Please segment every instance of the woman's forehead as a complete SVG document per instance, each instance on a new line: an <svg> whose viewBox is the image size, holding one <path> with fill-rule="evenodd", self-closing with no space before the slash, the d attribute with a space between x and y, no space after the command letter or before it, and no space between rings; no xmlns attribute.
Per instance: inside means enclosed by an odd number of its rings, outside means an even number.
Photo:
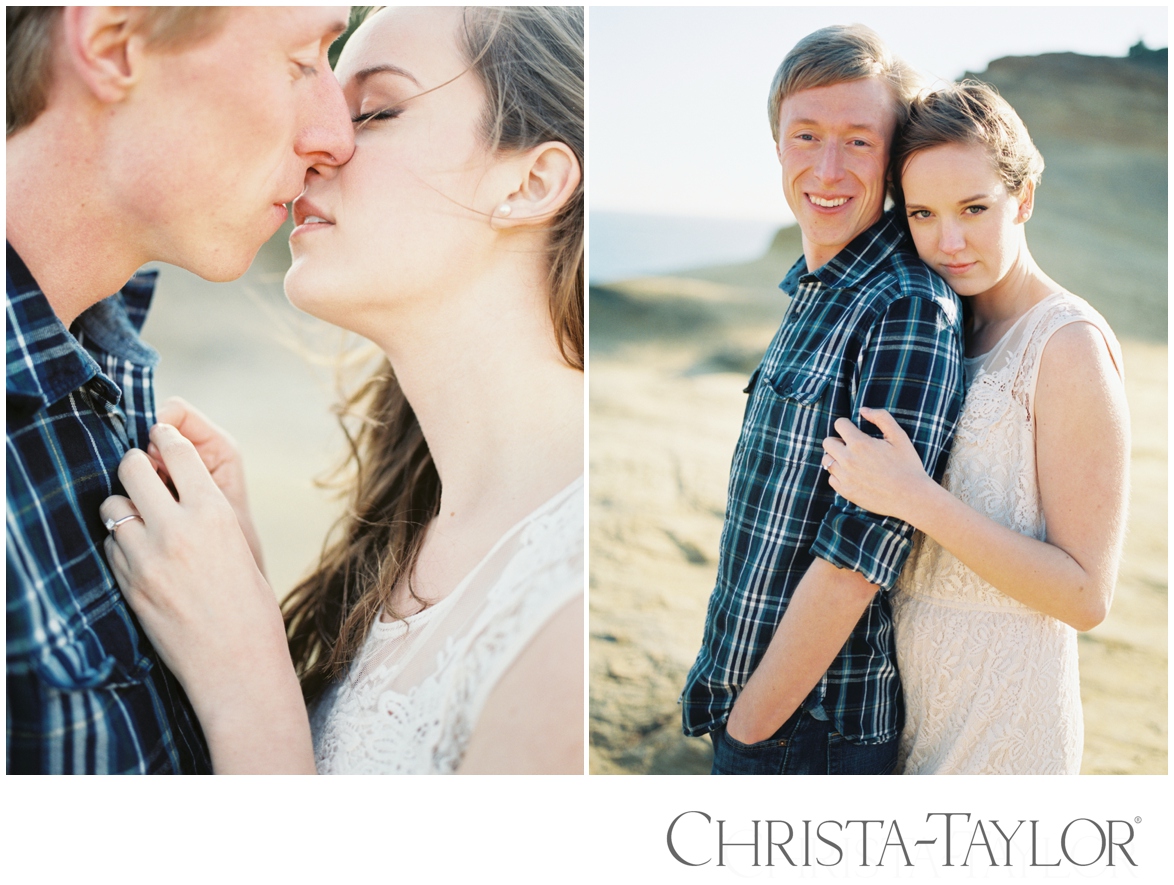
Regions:
<svg viewBox="0 0 1174 885"><path fill-rule="evenodd" d="M455 40L462 10L456 7L386 7L368 18L349 39L338 62L336 74L343 84L371 69L389 65L411 74L424 89L455 76L467 65Z"/></svg>
<svg viewBox="0 0 1174 885"><path fill-rule="evenodd" d="M975 181L1000 179L993 159L984 145L971 143L949 143L925 148L914 153L906 159L902 172L902 182L916 183L920 179L931 178L936 183L944 182L964 188Z"/></svg>

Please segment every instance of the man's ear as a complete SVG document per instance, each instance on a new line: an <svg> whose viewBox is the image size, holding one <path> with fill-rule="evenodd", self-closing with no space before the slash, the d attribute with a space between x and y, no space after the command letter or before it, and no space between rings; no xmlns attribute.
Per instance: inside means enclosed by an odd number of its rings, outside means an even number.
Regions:
<svg viewBox="0 0 1174 885"><path fill-rule="evenodd" d="M1025 183L1021 192L1016 198L1018 205L1017 214L1015 220L1016 223L1023 223L1030 219L1033 211L1035 183L1029 180Z"/></svg>
<svg viewBox="0 0 1174 885"><path fill-rule="evenodd" d="M493 211L493 222L501 228L544 223L554 217L571 198L582 180L582 170L578 159L573 150L564 143L551 141L539 145L519 155L519 186Z"/></svg>
<svg viewBox="0 0 1174 885"><path fill-rule="evenodd" d="M106 103L122 101L137 80L144 39L138 28L144 11L144 7L65 7L63 11L63 34L68 64L97 100Z"/></svg>

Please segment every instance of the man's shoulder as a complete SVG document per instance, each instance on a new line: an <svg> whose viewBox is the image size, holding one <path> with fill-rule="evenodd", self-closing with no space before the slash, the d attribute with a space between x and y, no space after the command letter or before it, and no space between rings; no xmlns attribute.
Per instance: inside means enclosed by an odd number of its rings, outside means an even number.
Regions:
<svg viewBox="0 0 1174 885"><path fill-rule="evenodd" d="M844 291L856 304L858 317L884 313L895 303L905 299L914 299L932 304L945 312L951 319L960 318L960 304L951 289L918 257L907 229L902 220L893 210L889 210L872 226L857 237L815 274L827 286Z"/></svg>
<svg viewBox="0 0 1174 885"><path fill-rule="evenodd" d="M913 249L902 244L874 266L858 283L858 290L879 315L903 299L918 299L932 304L946 316L951 325L961 323L961 307L958 297L948 285L921 260Z"/></svg>
<svg viewBox="0 0 1174 885"><path fill-rule="evenodd" d="M862 287L876 288L881 296L887 296L893 300L904 297L917 297L939 302L955 302L957 297L944 281L923 262L909 245L903 242L874 267L871 273L861 281Z"/></svg>

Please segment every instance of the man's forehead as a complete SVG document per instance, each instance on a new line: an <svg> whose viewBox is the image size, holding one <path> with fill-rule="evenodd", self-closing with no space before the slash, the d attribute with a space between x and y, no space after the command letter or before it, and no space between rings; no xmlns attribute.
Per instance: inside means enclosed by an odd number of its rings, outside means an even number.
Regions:
<svg viewBox="0 0 1174 885"><path fill-rule="evenodd" d="M342 35L346 30L349 25L351 6L341 6L339 7L324 7L327 15L326 22L326 32L336 38Z"/></svg>
<svg viewBox="0 0 1174 885"><path fill-rule="evenodd" d="M824 123L851 128L886 130L895 125L897 119L896 98L888 84L878 76L804 88L789 95L781 102L780 119L790 126L799 123Z"/></svg>
<svg viewBox="0 0 1174 885"><path fill-rule="evenodd" d="M322 33L340 36L347 28L349 22L351 6L336 6L332 7L302 7L312 13Z"/></svg>
<svg viewBox="0 0 1174 885"><path fill-rule="evenodd" d="M261 7L258 11L271 17L271 21L281 21L300 38L307 40L316 40L326 38L334 39L342 35L349 24L350 6L310 6L286 7Z"/></svg>

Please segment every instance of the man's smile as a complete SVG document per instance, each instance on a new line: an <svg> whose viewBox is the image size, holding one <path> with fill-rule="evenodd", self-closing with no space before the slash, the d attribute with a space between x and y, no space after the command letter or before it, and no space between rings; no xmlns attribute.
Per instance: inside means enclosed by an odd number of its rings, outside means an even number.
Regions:
<svg viewBox="0 0 1174 885"><path fill-rule="evenodd" d="M808 193L807 198L811 203L822 208L837 208L847 203L851 198L846 196L825 198Z"/></svg>

